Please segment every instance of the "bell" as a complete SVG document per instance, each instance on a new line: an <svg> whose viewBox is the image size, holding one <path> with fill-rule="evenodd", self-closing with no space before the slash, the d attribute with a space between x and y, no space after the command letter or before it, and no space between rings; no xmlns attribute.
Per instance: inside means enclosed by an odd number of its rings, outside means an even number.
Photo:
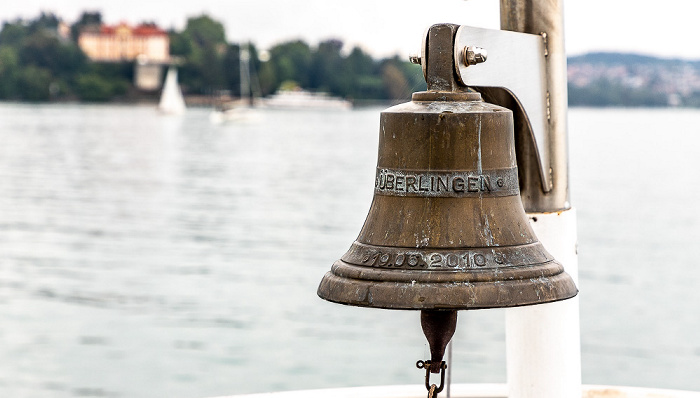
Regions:
<svg viewBox="0 0 700 398"><path fill-rule="evenodd" d="M511 307L551 302L576 296L577 290L573 281L560 264L548 253L532 231L520 199L514 142L513 118L511 110L483 102L479 93L442 93L422 92L413 94L412 102L394 106L381 113L379 147L373 202L361 232L349 249L324 277L318 289L318 295L327 300L348 305L393 309L434 310L460 310Z"/></svg>
<svg viewBox="0 0 700 398"><path fill-rule="evenodd" d="M411 102L392 107L381 112L378 156L373 201L363 227L354 243L323 278L318 289L320 298L341 304L388 309L421 310L423 328L431 346L432 373L438 373L444 365L437 366L454 331L457 310L514 307L558 301L576 296L577 289L572 279L540 243L531 228L520 198L512 112L508 109L482 101L480 94L459 86L454 80L453 67L454 25L437 25L430 28L425 69L428 91L414 93Z"/></svg>

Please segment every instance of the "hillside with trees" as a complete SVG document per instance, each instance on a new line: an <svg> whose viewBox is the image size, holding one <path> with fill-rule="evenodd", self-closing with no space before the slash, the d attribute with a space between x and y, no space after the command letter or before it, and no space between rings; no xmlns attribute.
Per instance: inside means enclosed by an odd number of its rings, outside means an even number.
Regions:
<svg viewBox="0 0 700 398"><path fill-rule="evenodd" d="M68 35L60 34L62 19L53 14L43 13L34 19L4 22L0 34L0 100L45 101L79 100L86 101L132 100L144 96L133 87L133 61L105 63L92 62L79 48L77 39L82 29L102 24L101 13L83 13L80 19L70 26ZM411 92L424 89L421 68L397 57L376 60L357 46L347 52L342 41L330 39L313 46L298 40L281 43L272 47L263 58L253 43L247 43L251 53L251 69L256 72L253 87L259 95L270 95L283 85L296 86L315 91L325 91L337 96L353 99L389 100L408 99ZM186 95L212 95L223 92L236 96L240 96L240 43L228 43L223 24L206 15L189 18L183 31L169 31L171 55L181 60L179 71L180 83Z"/></svg>
<svg viewBox="0 0 700 398"><path fill-rule="evenodd" d="M253 88L257 95L267 96L282 87L299 87L314 91L322 91L353 100L407 100L412 92L426 89L420 68L397 56L376 60L358 46L348 49L340 40L328 39L313 46L300 40L282 42L265 51L259 51L253 43L228 43L223 25L206 14L190 18L182 31L169 30L170 54L178 59L180 83L186 95L213 96L225 93L234 97L240 96L240 54L242 45L248 46L251 54L250 67L254 73ZM48 12L30 20L5 21L0 32L0 100L39 101L118 101L155 100L158 93L145 93L134 88L134 61L108 63L91 61L78 46L78 37L83 29L99 28L103 22L100 12L86 12L70 26L59 17ZM594 53L568 58L569 102L570 106L627 106L648 107L671 106L700 107L700 61L657 58L632 54L608 53Z"/></svg>

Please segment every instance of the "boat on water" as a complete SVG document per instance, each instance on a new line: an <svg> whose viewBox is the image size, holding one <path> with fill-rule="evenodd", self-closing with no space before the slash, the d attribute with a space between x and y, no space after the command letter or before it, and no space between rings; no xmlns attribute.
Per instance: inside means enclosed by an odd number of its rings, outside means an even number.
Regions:
<svg viewBox="0 0 700 398"><path fill-rule="evenodd" d="M241 99L237 101L220 103L210 115L210 121L216 124L242 122L252 122L260 119L260 115L256 109L258 103L254 98L253 92L251 88L250 57L250 53L249 44L240 47L240 85Z"/></svg>
<svg viewBox="0 0 700 398"><path fill-rule="evenodd" d="M325 109L348 110L352 108L352 102L338 97L333 97L329 94L324 92L312 92L297 88L290 90L280 90L272 96L262 99L262 106L273 109Z"/></svg>
<svg viewBox="0 0 700 398"><path fill-rule="evenodd" d="M238 101L232 102L223 103L210 113L210 121L215 124L242 122L253 122L260 119L260 114L255 104L247 101Z"/></svg>
<svg viewBox="0 0 700 398"><path fill-rule="evenodd" d="M174 66L170 66L167 73L158 108L160 112L165 114L176 115L184 113L186 106L181 90L178 83L177 70Z"/></svg>
<svg viewBox="0 0 700 398"><path fill-rule="evenodd" d="M251 85L252 80L249 43L240 48L240 99L236 101L221 101L210 115L210 121L215 124L253 122L260 120L261 116L258 110L262 108L270 109L315 110L348 110L352 108L352 103L344 99L331 96L328 92L311 92L297 87L281 89L271 96L264 98L256 97Z"/></svg>

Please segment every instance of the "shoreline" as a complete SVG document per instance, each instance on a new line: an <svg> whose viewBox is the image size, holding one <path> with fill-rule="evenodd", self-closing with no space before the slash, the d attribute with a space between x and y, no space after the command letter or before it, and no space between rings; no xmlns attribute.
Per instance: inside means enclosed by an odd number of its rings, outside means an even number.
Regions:
<svg viewBox="0 0 700 398"><path fill-rule="evenodd" d="M75 98L64 98L55 100L41 101L29 101L6 99L0 99L0 104L70 104L93 105L150 105L157 106L159 101L159 92L157 96L141 96L134 98L117 98L107 101L81 101ZM642 106L620 105L605 105L601 106L589 105L573 105L569 104L569 109L596 109L600 110L611 109L667 109L700 110L700 106ZM183 97L188 108L205 108L214 107L220 102L217 98L203 95L187 95ZM358 100L352 100L354 109L383 106L388 107L405 102L409 102L411 100L386 100L360 99Z"/></svg>

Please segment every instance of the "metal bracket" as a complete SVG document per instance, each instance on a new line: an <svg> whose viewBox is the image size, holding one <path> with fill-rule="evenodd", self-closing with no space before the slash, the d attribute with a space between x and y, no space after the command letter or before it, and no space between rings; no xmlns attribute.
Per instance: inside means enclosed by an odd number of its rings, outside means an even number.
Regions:
<svg viewBox="0 0 700 398"><path fill-rule="evenodd" d="M534 143L544 192L549 192L552 188L552 178L550 172L549 145L549 90L547 86L547 57L546 55L545 36L499 30L484 29L461 25L456 34L454 50L456 74L461 83L477 90L481 87L505 89L522 109ZM485 64L467 65L464 61L464 49L471 46L483 47L488 53L488 60Z"/></svg>

